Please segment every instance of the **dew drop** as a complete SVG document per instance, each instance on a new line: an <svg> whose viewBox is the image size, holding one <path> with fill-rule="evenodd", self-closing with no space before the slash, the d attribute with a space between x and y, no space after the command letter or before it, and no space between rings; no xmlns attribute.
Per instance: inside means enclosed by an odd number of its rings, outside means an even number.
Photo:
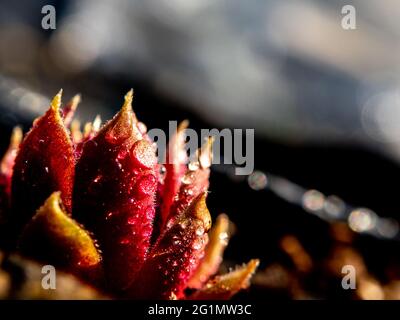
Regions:
<svg viewBox="0 0 400 320"><path fill-rule="evenodd" d="M117 160L116 159L116 164L119 170L124 170L121 168L123 168L122 164Z"/></svg>
<svg viewBox="0 0 400 320"><path fill-rule="evenodd" d="M180 237L179 237L175 235L172 237L172 240L174 241L172 241L174 245L178 245L177 246L181 244L181 242Z"/></svg>
<svg viewBox="0 0 400 320"><path fill-rule="evenodd" d="M194 162L190 162L188 165L188 169L191 171L195 171L199 169L200 165L201 164L197 161L192 161Z"/></svg>
<svg viewBox="0 0 400 320"><path fill-rule="evenodd" d="M108 212L106 215L106 220L108 220L112 218L114 214L113 212Z"/></svg>
<svg viewBox="0 0 400 320"><path fill-rule="evenodd" d="M164 165L159 165L159 176L161 180L162 181L166 174L166 169Z"/></svg>
<svg viewBox="0 0 400 320"><path fill-rule="evenodd" d="M157 158L154 151L149 143L145 140L138 140L133 146L131 150L131 154L133 163L137 166L141 168L145 168L149 169L153 167L157 162Z"/></svg>
<svg viewBox="0 0 400 320"><path fill-rule="evenodd" d="M124 238L120 240L120 244L122 245L126 245L130 243L130 239L128 238Z"/></svg>
<svg viewBox="0 0 400 320"><path fill-rule="evenodd" d="M193 243L192 248L196 250L197 250L201 249L203 244L203 240L201 239L196 239Z"/></svg>
<svg viewBox="0 0 400 320"><path fill-rule="evenodd" d="M204 228L200 226L200 228L199 226L196 230L196 235L201 236L204 234Z"/></svg>
<svg viewBox="0 0 400 320"><path fill-rule="evenodd" d="M187 225L188 227L188 221L186 220L182 220L184 221L179 222L179 224L178 224L181 229L186 229Z"/></svg>
<svg viewBox="0 0 400 320"><path fill-rule="evenodd" d="M221 233L220 233L218 237L221 243L225 245L227 245L229 237L228 233L227 232L223 232Z"/></svg>
<svg viewBox="0 0 400 320"><path fill-rule="evenodd" d="M193 175L190 173L186 174L185 174L182 179L183 180L181 180L183 184L191 184L193 181Z"/></svg>
<svg viewBox="0 0 400 320"><path fill-rule="evenodd" d="M154 194L156 190L157 184L156 177L151 174L143 176L137 183L135 189L138 194L144 196L149 195L147 196Z"/></svg>
<svg viewBox="0 0 400 320"><path fill-rule="evenodd" d="M156 212L156 209L152 206L148 206L146 209L146 216L147 218L152 220L153 218L154 220L154 216Z"/></svg>
<svg viewBox="0 0 400 320"><path fill-rule="evenodd" d="M145 134L147 132L147 128L145 124L142 122L138 122L137 125L138 128L140 133L143 134Z"/></svg>
<svg viewBox="0 0 400 320"><path fill-rule="evenodd" d="M136 217L134 216L130 217L129 217L127 221L128 224L130 225L134 225L137 221Z"/></svg>
<svg viewBox="0 0 400 320"><path fill-rule="evenodd" d="M113 131L110 132L109 132L105 135L105 139L110 143L115 144L119 141L117 141L118 139L116 135L115 135Z"/></svg>
<svg viewBox="0 0 400 320"><path fill-rule="evenodd" d="M167 229L171 228L174 224L174 219L170 219L170 221L169 219L166 225L166 229Z"/></svg>
<svg viewBox="0 0 400 320"><path fill-rule="evenodd" d="M127 153L127 150L124 149L120 151L117 156L117 160L122 160L126 157Z"/></svg>
<svg viewBox="0 0 400 320"><path fill-rule="evenodd" d="M88 140L85 144L85 148L92 149L92 150L98 147L98 143L94 140Z"/></svg>

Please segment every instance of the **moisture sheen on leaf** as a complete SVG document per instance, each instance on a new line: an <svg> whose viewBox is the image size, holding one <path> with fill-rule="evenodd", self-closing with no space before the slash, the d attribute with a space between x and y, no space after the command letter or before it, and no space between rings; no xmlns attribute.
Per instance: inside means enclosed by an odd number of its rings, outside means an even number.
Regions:
<svg viewBox="0 0 400 320"><path fill-rule="evenodd" d="M165 165L166 173L163 185L161 211L161 228L164 226L170 213L170 209L178 193L184 176L187 170L186 163L186 150L184 149L185 137L184 133L188 125L188 121L185 121L180 124L176 133L171 139L169 143Z"/></svg>
<svg viewBox="0 0 400 320"><path fill-rule="evenodd" d="M103 252L105 271L109 286L115 290L121 290L129 285L144 261L149 249L155 211L155 196L157 185L157 180L155 170L157 159L152 145L144 139L137 127L137 121L131 107L132 99L132 91L126 95L124 105L119 113L100 130L96 136L84 143L81 156L77 163L76 170L76 181L74 191L74 206L73 215L91 231L99 241L100 247Z"/></svg>
<svg viewBox="0 0 400 320"><path fill-rule="evenodd" d="M228 243L229 239L229 228L230 222L228 218L225 214L220 214L217 218L216 222L209 234L209 241L206 247L205 251L205 255L203 259L188 283L188 287L197 289L201 288L206 281L213 275L217 272L220 265L223 259L223 253Z"/></svg>
<svg viewBox="0 0 400 320"><path fill-rule="evenodd" d="M19 243L19 248L24 255L45 263L49 263L75 274L95 281L101 270L101 258L95 243L90 234L66 213L63 208L59 192L55 192L50 196L28 224L24 230Z"/></svg>
<svg viewBox="0 0 400 320"><path fill-rule="evenodd" d="M60 113L61 95L61 91L54 98L48 111L40 118L36 120L33 127L26 136L22 143L15 161L14 172L12 180L12 200L13 218L14 222L19 228L25 224L33 216L35 212L54 191L60 191L62 201L68 212L71 212L71 201L74 176L74 166L75 162L73 146L70 139L70 135L65 126Z"/></svg>
<svg viewBox="0 0 400 320"><path fill-rule="evenodd" d="M173 219L183 213L190 205L195 198L208 190L209 184L210 169L212 154L212 139L209 139L205 145L198 151L199 155L199 161L193 162L189 164L189 168L181 179L181 183L177 197L171 207L168 220Z"/></svg>
<svg viewBox="0 0 400 320"><path fill-rule="evenodd" d="M211 280L205 285L203 289L197 291L189 297L189 299L202 300L224 300L229 299L239 291L239 290L248 288L250 284L250 280L255 271L259 264L259 260L253 259L248 263L244 265L239 267L235 270L223 275L218 276Z"/></svg>
<svg viewBox="0 0 400 320"><path fill-rule="evenodd" d="M193 202L189 209L170 226L166 230L157 241L142 269L129 291L129 296L140 299L169 299L182 298L184 290L190 277L193 273L204 254L204 249L208 241L208 237L207 233L211 225L211 218L205 202L206 193L196 198Z"/></svg>

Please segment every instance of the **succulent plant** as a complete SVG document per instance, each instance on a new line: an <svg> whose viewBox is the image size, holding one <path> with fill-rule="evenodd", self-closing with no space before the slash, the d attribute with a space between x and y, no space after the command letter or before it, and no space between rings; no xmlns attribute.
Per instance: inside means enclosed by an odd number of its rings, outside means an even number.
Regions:
<svg viewBox="0 0 400 320"><path fill-rule="evenodd" d="M132 91L127 93L122 109L109 121L101 127L99 118L86 125L83 134L73 116L80 99L76 96L61 109L61 91L54 98L47 112L41 117L35 120L31 129L23 138L21 130L17 127L12 134L10 146L1 163L0 178L0 208L1 226L0 235L2 248L11 251L15 250L24 256L42 263L52 264L114 297L145 299L228 299L241 289L247 287L259 261L253 260L224 275L215 276L222 261L222 255L229 237L229 221L226 215L221 215L217 218L215 226L211 229L211 218L206 202L209 183L211 151L211 141L207 142L199 151L198 165L187 165L184 134L188 122L182 123L170 141L165 165L158 163L155 146L147 135L145 125L138 121L132 109Z"/></svg>

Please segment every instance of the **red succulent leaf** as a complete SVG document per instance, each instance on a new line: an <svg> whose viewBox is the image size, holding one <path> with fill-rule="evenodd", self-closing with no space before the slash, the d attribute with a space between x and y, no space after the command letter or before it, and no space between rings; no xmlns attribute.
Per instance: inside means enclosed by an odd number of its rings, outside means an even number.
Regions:
<svg viewBox="0 0 400 320"><path fill-rule="evenodd" d="M161 200L162 202L161 207L160 218L161 220L160 225L162 229L165 224L170 213L170 209L179 191L184 176L187 170L186 161L187 160L186 151L184 147L185 139L185 130L188 126L188 121L184 121L179 126L176 134L171 139L168 148L165 167L166 171L164 180Z"/></svg>
<svg viewBox="0 0 400 320"><path fill-rule="evenodd" d="M176 219L164 232L157 241L143 266L141 271L129 291L129 296L140 299L169 299L182 298L189 279L197 267L204 254L204 249L208 241L208 237L207 233L211 225L211 218L205 202L206 194L204 193L196 198L187 211Z"/></svg>
<svg viewBox="0 0 400 320"><path fill-rule="evenodd" d="M93 282L98 282L101 275L101 256L97 249L96 243L88 232L68 215L65 211L61 201L59 192L54 192L39 209L32 219L25 228L19 242L19 249L25 256L33 258L44 263L51 263L63 269Z"/></svg>
<svg viewBox="0 0 400 320"><path fill-rule="evenodd" d="M199 155L198 160L189 164L189 169L182 178L179 192L170 210L170 213L168 219L173 219L183 213L190 205L195 198L208 190L209 184L210 169L212 154L212 138L210 138L198 152Z"/></svg>
<svg viewBox="0 0 400 320"><path fill-rule="evenodd" d="M203 289L197 291L189 297L189 299L200 300L225 300L229 299L239 291L248 288L250 284L250 280L255 271L259 264L259 260L253 259L248 263L244 265L239 267L232 271L226 274L219 276L217 276L206 284Z"/></svg>
<svg viewBox="0 0 400 320"><path fill-rule="evenodd" d="M79 103L80 103L81 99L81 96L79 95L75 95L64 107L62 110L62 113L64 120L65 127L69 128L73 120L74 115Z"/></svg>
<svg viewBox="0 0 400 320"><path fill-rule="evenodd" d="M188 283L188 287L197 289L202 288L205 282L218 271L220 265L223 259L223 253L225 249L228 244L230 234L229 230L230 224L229 218L224 214L222 214L217 217L216 222L209 234L209 241L206 247L205 251L205 255L200 264Z"/></svg>
<svg viewBox="0 0 400 320"><path fill-rule="evenodd" d="M156 164L157 160L153 146L143 138L137 126L137 121L132 109L132 91L126 95L124 105L119 113L100 130L96 136L84 143L82 153L76 167L76 181L74 191L74 216L93 232L98 241L103 252L105 271L109 286L116 290L125 288L129 285L145 260L150 244L155 212L155 192L157 187L156 170Z"/></svg>
<svg viewBox="0 0 400 320"><path fill-rule="evenodd" d="M12 198L13 220L17 227L21 227L33 216L35 212L54 191L60 191L62 200L66 208L67 212L71 212L71 203L74 174L74 168L75 162L73 146L70 138L70 134L66 128L60 112L61 97L62 91L60 91L54 98L48 111L40 118L35 121L33 126L24 139L22 143L16 158L12 180Z"/></svg>

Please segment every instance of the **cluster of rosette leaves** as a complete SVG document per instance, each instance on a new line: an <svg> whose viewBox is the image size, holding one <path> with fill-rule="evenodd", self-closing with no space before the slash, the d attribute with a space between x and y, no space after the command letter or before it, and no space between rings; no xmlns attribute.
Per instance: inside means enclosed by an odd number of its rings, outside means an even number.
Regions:
<svg viewBox="0 0 400 320"><path fill-rule="evenodd" d="M197 159L188 164L184 145L187 122L183 122L170 140L164 165L158 163L155 145L148 136L146 126L138 121L132 109L132 91L127 93L122 109L109 121L102 125L98 116L93 123L87 123L82 132L78 121L72 119L80 99L78 95L61 108L61 90L54 98L47 112L41 117L35 120L31 129L24 137L19 128L14 129L9 148L2 160L0 174L0 208L1 226L0 235L2 247L40 262L53 265L76 276L111 296L134 299L227 299L249 285L250 279L258 264L258 260L253 260L222 275L216 275L222 261L222 256L228 240L230 223L226 215L222 214L217 217L215 225L211 228L211 216L206 204L209 181L211 158L211 141L206 142L198 152Z"/></svg>

